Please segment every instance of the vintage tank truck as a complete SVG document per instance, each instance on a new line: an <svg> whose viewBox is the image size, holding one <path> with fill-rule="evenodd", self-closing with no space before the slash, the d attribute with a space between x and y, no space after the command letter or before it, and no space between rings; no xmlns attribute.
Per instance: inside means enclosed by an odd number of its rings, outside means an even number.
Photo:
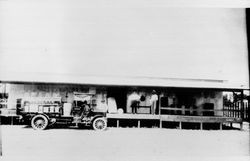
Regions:
<svg viewBox="0 0 250 161"><path fill-rule="evenodd" d="M35 130L43 130L49 127L54 124L75 125L79 127L84 126L92 126L96 130L106 130L107 126L106 110L100 110L95 109L96 105L95 99L92 99L95 94L87 93L80 93L74 92L74 98L73 103L62 103L61 98L59 97L53 97L49 98L43 97L33 97L28 99L22 98L24 99L17 99L17 115L19 115L21 120L26 124L30 124Z"/></svg>

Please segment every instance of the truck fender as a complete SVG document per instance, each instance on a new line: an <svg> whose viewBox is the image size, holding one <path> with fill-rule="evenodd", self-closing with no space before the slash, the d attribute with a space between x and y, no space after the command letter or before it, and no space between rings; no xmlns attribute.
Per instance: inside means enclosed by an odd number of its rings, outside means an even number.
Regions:
<svg viewBox="0 0 250 161"><path fill-rule="evenodd" d="M91 120L91 123L93 123L93 122L96 118L103 117L105 120L106 118L106 117L102 115L98 115L94 116Z"/></svg>
<svg viewBox="0 0 250 161"><path fill-rule="evenodd" d="M38 115L42 115L46 117L49 121L50 123L50 119L49 116L43 113L39 114L41 113L37 114L36 114L31 117L31 121L32 119L32 118Z"/></svg>

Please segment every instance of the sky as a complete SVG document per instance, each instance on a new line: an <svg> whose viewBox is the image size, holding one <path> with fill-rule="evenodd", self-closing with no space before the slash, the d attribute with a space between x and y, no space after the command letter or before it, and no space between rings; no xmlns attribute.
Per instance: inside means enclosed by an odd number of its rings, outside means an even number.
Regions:
<svg viewBox="0 0 250 161"><path fill-rule="evenodd" d="M45 1L35 0L26 0L0 1L0 80L18 80L25 76L34 74L47 75L54 74L73 75L77 80L77 76L91 75L98 76L136 76L158 78L208 79L229 81L239 86L248 86L248 57L246 32L245 9L240 6L248 1L238 1L238 8L230 8L236 2L231 0L226 7L216 6L203 7L196 1L197 5L193 7L181 1L185 5L181 7L173 3L165 3L160 0L154 2L138 0L117 3L113 1L102 1L58 0ZM9 74L16 75L10 78Z"/></svg>

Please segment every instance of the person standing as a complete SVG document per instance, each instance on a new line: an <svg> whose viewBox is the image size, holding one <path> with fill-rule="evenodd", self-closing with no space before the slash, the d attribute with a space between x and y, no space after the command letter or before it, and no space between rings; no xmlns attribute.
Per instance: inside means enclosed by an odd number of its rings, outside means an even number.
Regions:
<svg viewBox="0 0 250 161"><path fill-rule="evenodd" d="M158 99L158 96L155 90L153 90L152 93L150 100L151 108L151 114L155 115L155 112Z"/></svg>
<svg viewBox="0 0 250 161"><path fill-rule="evenodd" d="M130 102L130 106L132 110L133 115L134 114L137 113L137 109L140 101L140 97L138 93L134 90L133 92L128 98Z"/></svg>

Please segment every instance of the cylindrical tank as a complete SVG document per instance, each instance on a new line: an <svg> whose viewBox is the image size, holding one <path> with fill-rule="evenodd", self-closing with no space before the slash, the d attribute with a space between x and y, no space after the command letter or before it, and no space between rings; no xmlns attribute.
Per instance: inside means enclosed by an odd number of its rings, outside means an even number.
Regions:
<svg viewBox="0 0 250 161"><path fill-rule="evenodd" d="M72 104L70 103L64 103L63 106L63 115L66 116L70 116L72 108Z"/></svg>

